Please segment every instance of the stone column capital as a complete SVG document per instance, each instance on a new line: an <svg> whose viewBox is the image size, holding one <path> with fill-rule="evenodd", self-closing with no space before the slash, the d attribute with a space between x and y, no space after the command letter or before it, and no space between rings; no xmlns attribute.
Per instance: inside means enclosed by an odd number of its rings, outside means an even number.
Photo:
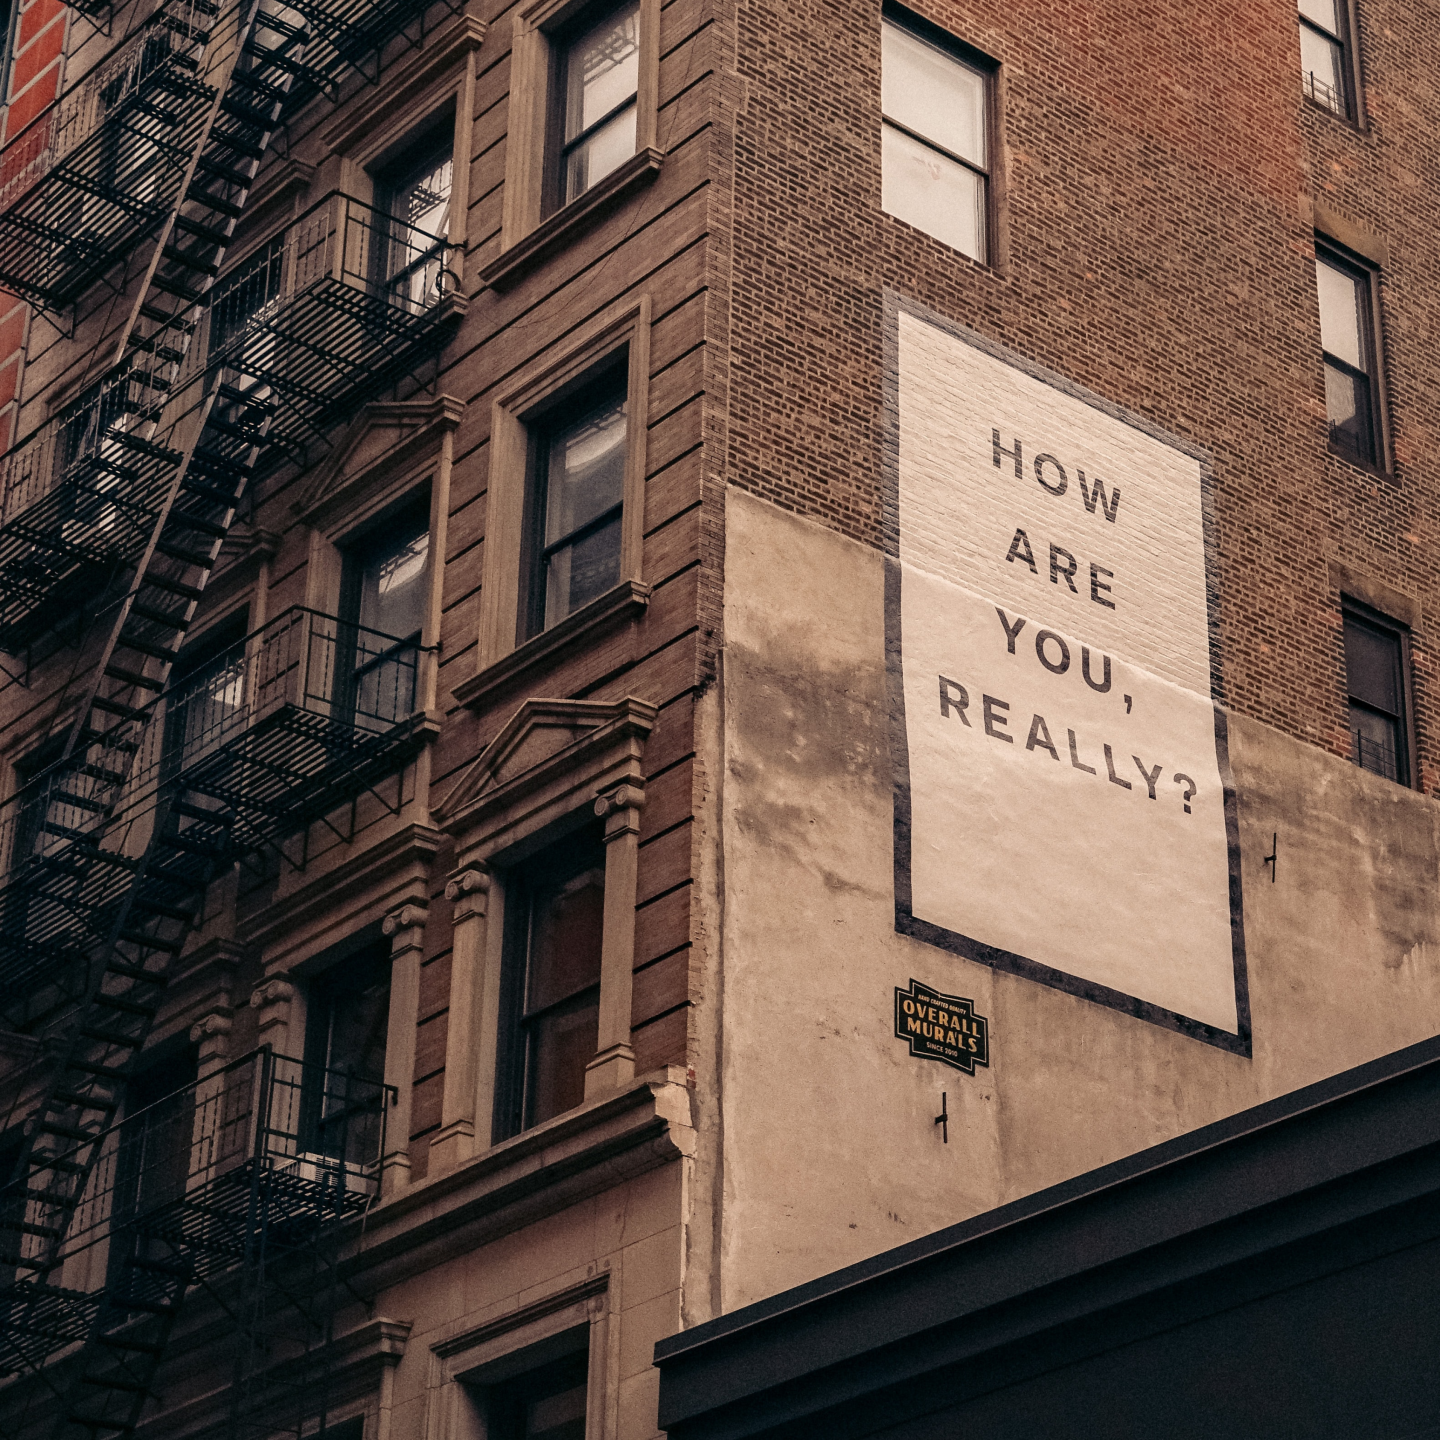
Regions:
<svg viewBox="0 0 1440 1440"><path fill-rule="evenodd" d="M418 928L423 929L428 917L428 907L415 902L407 902L391 913L385 916L382 922L382 933L387 937L392 938L400 931Z"/></svg>

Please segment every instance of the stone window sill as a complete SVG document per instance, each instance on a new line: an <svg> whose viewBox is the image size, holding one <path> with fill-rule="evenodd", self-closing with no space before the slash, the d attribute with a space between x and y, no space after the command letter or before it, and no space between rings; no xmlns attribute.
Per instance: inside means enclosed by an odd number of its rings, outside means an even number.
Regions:
<svg viewBox="0 0 1440 1440"><path fill-rule="evenodd" d="M657 1167L694 1154L695 1139L685 1070L668 1066L621 1090L582 1106L486 1150L446 1172L422 1180L367 1213L359 1255L347 1267L368 1270L397 1264L405 1271L434 1263L437 1246L449 1254L476 1246Z"/></svg>
<svg viewBox="0 0 1440 1440"><path fill-rule="evenodd" d="M571 242L576 236L609 213L626 197L652 182L660 171L664 155L657 148L646 147L584 194L544 220L532 231L503 251L478 273L483 284L500 290L517 281L556 250Z"/></svg>
<svg viewBox="0 0 1440 1440"><path fill-rule="evenodd" d="M624 581L555 625L528 640L472 677L455 686L452 693L458 704L471 709L482 709L493 696L527 671L556 660L573 649L588 645L607 630L639 616L648 606L652 588L642 581Z"/></svg>

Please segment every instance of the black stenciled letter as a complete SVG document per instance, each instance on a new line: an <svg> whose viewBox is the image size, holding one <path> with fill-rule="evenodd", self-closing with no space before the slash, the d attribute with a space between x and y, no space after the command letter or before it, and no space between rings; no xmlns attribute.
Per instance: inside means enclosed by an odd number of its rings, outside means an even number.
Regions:
<svg viewBox="0 0 1440 1440"><path fill-rule="evenodd" d="M1013 737L995 726L1005 727L1008 723L1008 716L995 713L996 710L1008 710L1008 703L984 694L982 700L985 733L989 736L1000 739L1007 743L1013 743Z"/></svg>
<svg viewBox="0 0 1440 1440"><path fill-rule="evenodd" d="M1028 565L1031 572L1038 575L1038 571L1026 532L1022 529L1017 529L1010 545L1006 558L1007 563L1012 563L1018 558Z"/></svg>
<svg viewBox="0 0 1440 1440"><path fill-rule="evenodd" d="M996 611L1007 639L1008 654L1015 654L1015 641L1026 623L1025 618L1017 618L1012 625L1002 608L996 607Z"/></svg>
<svg viewBox="0 0 1440 1440"><path fill-rule="evenodd" d="M1053 674L1062 675L1068 671L1071 656L1066 641L1053 631L1043 630L1036 633L1035 646L1037 657L1042 665ZM1046 641L1054 640L1061 648L1058 662L1052 663L1045 653Z"/></svg>
<svg viewBox="0 0 1440 1440"><path fill-rule="evenodd" d="M1067 730L1072 768L1092 774L1097 773L1094 767L1088 766L1079 760L1077 746L1077 739L1074 730Z"/></svg>
<svg viewBox="0 0 1440 1440"><path fill-rule="evenodd" d="M1015 479L1023 478L1022 441L1017 437L1015 441L1013 450L1007 450L1002 447L998 429L992 429L993 461L995 467L1001 467L1001 455L1013 457Z"/></svg>
<svg viewBox="0 0 1440 1440"><path fill-rule="evenodd" d="M1055 761L1059 761L1059 754L1051 739L1044 717L1034 713L1025 748L1029 751L1039 748L1047 750Z"/></svg>
<svg viewBox="0 0 1440 1440"><path fill-rule="evenodd" d="M969 701L967 692L964 686L940 674L939 679L939 691L940 711L942 718L948 718L952 711L958 714L965 727L971 727L966 712Z"/></svg>
<svg viewBox="0 0 1440 1440"><path fill-rule="evenodd" d="M1118 777L1115 771L1112 747L1107 743L1103 747L1107 767L1108 777L1110 782L1128 790L1133 788L1131 783Z"/></svg>
<svg viewBox="0 0 1440 1440"><path fill-rule="evenodd" d="M1112 587L1100 580L1099 576L1103 575L1113 580L1114 576L1112 571L1099 566L1092 562L1090 566L1090 589L1092 601L1108 608L1116 609L1115 602L1102 598L1100 592L1112 593Z"/></svg>
<svg viewBox="0 0 1440 1440"><path fill-rule="evenodd" d="M1146 783L1150 800L1156 800L1156 782L1163 768L1163 764L1158 764L1151 770L1146 767L1139 757L1131 755Z"/></svg>
<svg viewBox="0 0 1440 1440"><path fill-rule="evenodd" d="M1106 693L1110 690L1112 682L1110 658L1106 655L1102 656L1103 661L1102 682L1097 684L1092 677L1090 670L1090 652L1088 647L1082 647L1082 674L1087 685L1098 693Z"/></svg>
<svg viewBox="0 0 1440 1440"><path fill-rule="evenodd" d="M1093 493L1087 487L1085 473L1081 468L1077 473L1084 503L1089 513L1095 513L1097 500L1106 520L1111 523L1115 523L1120 497L1120 489L1116 487L1111 498L1107 499L1102 480L1098 476L1094 483L1095 487Z"/></svg>
<svg viewBox="0 0 1440 1440"><path fill-rule="evenodd" d="M1051 542L1049 567L1051 583L1058 583L1062 574L1071 593L1078 594L1074 579L1078 566L1077 558L1062 548ZM1062 555L1069 565L1064 565L1059 562Z"/></svg>
<svg viewBox="0 0 1440 1440"><path fill-rule="evenodd" d="M1064 467L1053 455L1041 454L1034 459L1034 470L1037 483L1051 495L1058 497L1064 494L1068 485L1068 478ZM1054 484L1047 482L1044 473L1044 467L1047 463L1054 466L1059 476L1058 483Z"/></svg>

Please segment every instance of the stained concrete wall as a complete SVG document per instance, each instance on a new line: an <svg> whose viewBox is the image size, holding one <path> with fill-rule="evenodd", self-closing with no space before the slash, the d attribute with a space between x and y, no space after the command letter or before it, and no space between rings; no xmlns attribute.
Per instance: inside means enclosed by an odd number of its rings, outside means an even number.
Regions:
<svg viewBox="0 0 1440 1440"><path fill-rule="evenodd" d="M876 551L732 488L727 501L727 579L721 699L725 773L719 801L724 1205L719 1307L726 1311L1433 1034L1440 1025L1440 920L1433 899L1440 860L1440 806L1243 716L1230 717L1231 758L1238 794L1254 1052L1247 1058L935 948L894 931L891 771L884 680L884 558ZM911 1056L893 1032L893 989L914 979L972 1000L990 1023L990 1066L971 1076ZM948 1146L933 1123L945 1091L951 1120ZM1278 835L1276 878L1265 863Z"/></svg>

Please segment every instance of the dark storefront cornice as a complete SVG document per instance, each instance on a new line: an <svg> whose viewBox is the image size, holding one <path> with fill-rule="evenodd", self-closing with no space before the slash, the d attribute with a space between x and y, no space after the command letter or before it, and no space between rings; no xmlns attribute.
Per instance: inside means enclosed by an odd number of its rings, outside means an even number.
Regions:
<svg viewBox="0 0 1440 1440"><path fill-rule="evenodd" d="M1422 1243L1440 1231L1440 1039L1433 1038L670 1337L655 1347L661 1373L660 1424L674 1440L756 1440L762 1436L864 1436L1136 1340Z"/></svg>

